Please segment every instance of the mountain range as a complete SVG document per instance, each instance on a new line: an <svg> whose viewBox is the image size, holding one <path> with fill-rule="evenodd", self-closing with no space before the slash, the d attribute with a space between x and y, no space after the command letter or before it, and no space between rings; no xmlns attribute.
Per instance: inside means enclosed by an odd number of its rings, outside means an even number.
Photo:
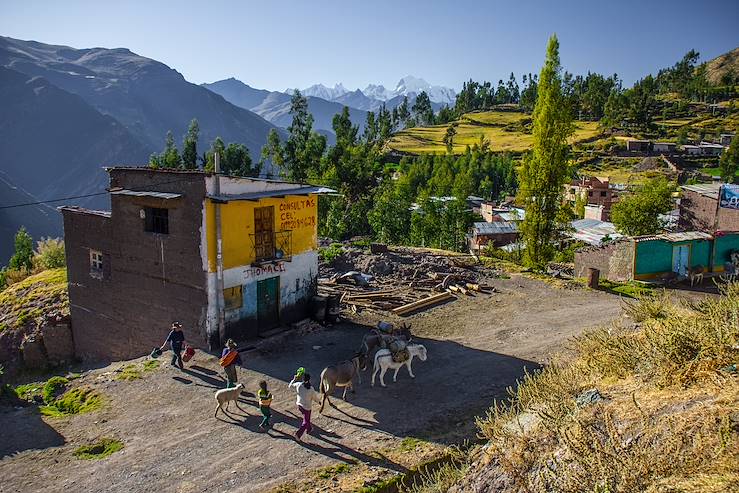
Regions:
<svg viewBox="0 0 739 493"><path fill-rule="evenodd" d="M113 165L145 165L150 154L163 148L166 131L171 130L179 142L192 118L198 118L200 129L199 153L203 152L217 135L227 142L240 142L248 147L256 160L270 130L277 127L255 113L231 103L213 92L185 80L181 74L162 63L136 54L124 48L109 49L101 48L80 49L0 37L0 160L3 172L0 197L0 265L6 263L14 239L5 233L22 224L36 235L57 235L61 229L61 219L54 209L43 208L36 213L26 212L27 208L1 209L5 206L102 192L109 183L103 167ZM54 202L53 206L71 203L100 209L109 208L106 193L90 197Z"/></svg>
<svg viewBox="0 0 739 493"><path fill-rule="evenodd" d="M340 82L332 88L318 83L300 91L307 98L309 110L314 118L314 128L329 137L329 141L333 141L332 121L334 115L341 112L344 106L349 108L351 121L362 130L366 120L367 112L379 110L382 105L391 110L401 104L406 96L411 107L419 93L426 90L432 103L432 107L436 112L445 104L453 104L457 93L452 89L440 86L432 86L422 79L408 76L401 79L393 91L387 90L384 86L371 84L363 90L348 91ZM290 88L284 92L254 88L235 78L230 78L210 83L201 84L202 86L222 96L232 104L253 111L278 127L287 128L293 119L289 112L291 96L295 90Z"/></svg>

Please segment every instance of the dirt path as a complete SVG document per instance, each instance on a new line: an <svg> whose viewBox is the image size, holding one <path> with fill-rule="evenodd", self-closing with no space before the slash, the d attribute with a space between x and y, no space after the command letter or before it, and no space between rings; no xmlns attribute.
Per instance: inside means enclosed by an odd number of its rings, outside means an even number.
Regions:
<svg viewBox="0 0 739 493"><path fill-rule="evenodd" d="M258 431L259 417L252 394L245 394L241 404L249 413L214 419L214 389L223 387L216 358L200 353L186 372L164 368L131 382L110 380L109 368L92 371L83 382L99 389L108 399L103 410L66 419L41 419L33 406L0 413L0 492L59 491L65 489L88 492L175 491L183 492L264 491L286 481L308 478L315 468L341 462L357 461L403 472L404 466L380 459L370 452L397 445L401 437L412 436L438 443L451 443L474 432L471 416L482 411L522 374L524 367L532 369L563 348L566 340L584 329L621 318L620 300L612 295L580 289L557 289L539 281L516 275L512 279L492 281L501 293L459 300L409 318L417 341L427 346L429 358L426 362L414 361L415 382L401 368L397 384L387 375L388 388L369 387L369 372L363 374L363 382L347 404L335 398L339 409L330 409L321 417L314 411L317 434L298 444L291 438L298 422L293 396L285 386L297 366L305 366L316 378L324 366L348 358L357 347L367 327L381 318L373 314L359 314L354 320L301 337L267 355L249 354L239 377L253 393L259 380L265 377L275 395L275 427L268 434ZM125 448L102 461L75 460L72 450L99 437L115 437L125 442Z"/></svg>

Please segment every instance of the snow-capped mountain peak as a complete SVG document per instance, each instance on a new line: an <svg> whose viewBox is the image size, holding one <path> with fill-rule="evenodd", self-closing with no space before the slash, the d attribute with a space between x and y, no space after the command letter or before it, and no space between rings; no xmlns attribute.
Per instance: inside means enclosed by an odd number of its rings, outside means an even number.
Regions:
<svg viewBox="0 0 739 493"><path fill-rule="evenodd" d="M431 101L444 104L454 104L457 93L451 88L440 86L434 86L430 84L423 79L408 75L402 78L398 82L394 91L395 95L403 95L418 94L423 91L427 93Z"/></svg>
<svg viewBox="0 0 739 493"><path fill-rule="evenodd" d="M349 92L341 83L337 83L332 89L322 84L315 84L301 91L302 94L307 97L309 96L316 97L326 100L331 101ZM290 94L294 93L294 89L288 89L286 92Z"/></svg>

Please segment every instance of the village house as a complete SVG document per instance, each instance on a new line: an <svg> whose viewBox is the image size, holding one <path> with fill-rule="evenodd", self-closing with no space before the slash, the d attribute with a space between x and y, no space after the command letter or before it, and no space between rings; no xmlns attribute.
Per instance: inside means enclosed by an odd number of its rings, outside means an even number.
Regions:
<svg viewBox="0 0 739 493"><path fill-rule="evenodd" d="M470 251L474 252L478 252L489 245L496 247L504 246L513 243L517 240L519 233L518 227L516 223L500 221L492 222L474 222L471 232L467 235Z"/></svg>
<svg viewBox="0 0 739 493"><path fill-rule="evenodd" d="M568 234L572 239L586 243L595 246L599 246L605 242L617 240L623 237L616 229L613 223L603 221L595 219L585 218L577 220L571 222L572 231Z"/></svg>
<svg viewBox="0 0 739 493"><path fill-rule="evenodd" d="M705 184L685 185L681 187L682 195L680 202L679 228L688 231L704 231L710 233L717 230L730 231L739 231L739 204L732 207L725 199L723 205L719 201L719 196L722 191L728 193L730 189L735 189L735 186L728 185L724 191L722 183L707 183Z"/></svg>
<svg viewBox="0 0 739 493"><path fill-rule="evenodd" d="M197 347L217 348L228 338L243 340L260 336L276 326L305 317L311 299L316 291L318 268L317 235L317 197L329 189L279 181L224 176L200 171L113 167L109 168L111 212L94 211L76 207L61 207L64 224L71 315L76 354L80 357L121 359L140 356L161 345L173 319L182 322L187 342Z"/></svg>
<svg viewBox="0 0 739 493"><path fill-rule="evenodd" d="M727 263L731 262L730 254L739 250L739 232L717 232L713 234L702 232L684 232L626 238L599 247L595 246L581 249L575 253L575 276L586 277L588 268L594 268L600 270L600 277L613 281L624 281L639 280L650 281L664 279L671 275L684 279L687 275L688 268L702 266L709 274L724 272Z"/></svg>
<svg viewBox="0 0 739 493"><path fill-rule="evenodd" d="M723 152L724 149L722 145L708 142L701 142L699 146L702 155L707 156L720 156Z"/></svg>
<svg viewBox="0 0 739 493"><path fill-rule="evenodd" d="M565 185L565 199L574 205L578 199L585 201L585 218L590 219L595 219L601 221L610 221L611 206L618 200L618 192L611 187L609 181L609 177L592 177L584 177L577 180L573 180L569 185Z"/></svg>
<svg viewBox="0 0 739 493"><path fill-rule="evenodd" d="M732 141L735 136L736 135L731 133L727 133L725 134L721 134L719 143L723 146L725 147L729 147Z"/></svg>
<svg viewBox="0 0 739 493"><path fill-rule="evenodd" d="M675 153L676 149L676 144L669 142L655 142L653 145L653 151L658 153L671 154Z"/></svg>
<svg viewBox="0 0 739 493"><path fill-rule="evenodd" d="M643 140L634 139L626 141L626 147L627 151L632 152L650 152L652 147L651 141L647 140Z"/></svg>
<svg viewBox="0 0 739 493"><path fill-rule="evenodd" d="M689 145L687 144L682 146L682 149L683 153L690 155L700 155L702 154L702 150L700 146L694 145Z"/></svg>

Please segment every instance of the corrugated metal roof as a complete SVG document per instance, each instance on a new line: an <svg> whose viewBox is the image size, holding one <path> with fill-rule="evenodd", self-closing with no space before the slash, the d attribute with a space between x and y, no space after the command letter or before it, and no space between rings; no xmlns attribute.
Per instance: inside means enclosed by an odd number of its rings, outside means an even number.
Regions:
<svg viewBox="0 0 739 493"><path fill-rule="evenodd" d="M591 245L598 246L602 244L603 239L607 237L612 240L624 237L617 232L613 223L602 221L595 219L581 219L570 222L575 231L569 235L575 239Z"/></svg>
<svg viewBox="0 0 739 493"><path fill-rule="evenodd" d="M635 242L639 242L659 240L673 243L677 242L699 240L709 240L713 239L713 236L705 232L693 231L691 232L665 233L665 234L642 236L633 238Z"/></svg>
<svg viewBox="0 0 739 493"><path fill-rule="evenodd" d="M718 197L721 185L720 183L704 183L706 184L683 185L681 188L685 190L688 190L713 199L718 200Z"/></svg>
<svg viewBox="0 0 739 493"><path fill-rule="evenodd" d="M291 195L298 195L321 194L336 193L335 190L327 187L313 186L306 186L289 189L270 190L240 194L226 195L208 195L208 198L224 202L243 200L258 200L262 198L275 197L281 197Z"/></svg>
<svg viewBox="0 0 739 493"><path fill-rule="evenodd" d="M111 195L121 195L143 197L157 198L166 200L171 199L179 198L183 195L176 193L172 193L152 191L137 191L125 189L115 189L110 191Z"/></svg>
<svg viewBox="0 0 739 493"><path fill-rule="evenodd" d="M473 229L476 235L482 235L501 234L510 233L514 233L518 231L518 227L515 223L500 221L496 222L474 222Z"/></svg>

